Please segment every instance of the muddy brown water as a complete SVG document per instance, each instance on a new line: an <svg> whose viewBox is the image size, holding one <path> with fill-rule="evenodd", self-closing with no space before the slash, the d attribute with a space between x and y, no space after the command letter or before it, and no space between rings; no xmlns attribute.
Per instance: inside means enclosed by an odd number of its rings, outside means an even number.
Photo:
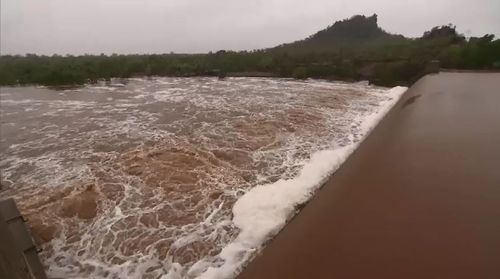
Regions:
<svg viewBox="0 0 500 279"><path fill-rule="evenodd" d="M200 273L189 269L201 260L213 266L221 264L217 253L239 233L231 220L231 206L244 193L257 185L294 177L314 151L340 147L360 140L359 124L363 117L375 111L379 102L384 101L386 89L359 84L256 78L230 78L223 81L211 78L155 78L129 80L60 91L39 87L1 88L0 162L2 187L0 198L14 197L43 250L41 256L49 275L54 278L121 278L155 278L168 273L190 278Z"/></svg>

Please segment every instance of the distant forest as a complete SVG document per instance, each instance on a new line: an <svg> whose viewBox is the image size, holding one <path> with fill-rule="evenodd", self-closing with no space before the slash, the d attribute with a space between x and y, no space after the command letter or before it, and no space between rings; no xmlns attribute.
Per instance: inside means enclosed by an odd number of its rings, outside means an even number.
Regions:
<svg viewBox="0 0 500 279"><path fill-rule="evenodd" d="M402 84L411 84L426 73L426 67L431 60L439 60L441 67L449 69L500 70L500 40L489 34L479 37L466 38L457 32L455 26L449 25L435 27L418 38L407 38L401 35L389 34L378 26L377 15L368 17L357 15L336 23L303 40L268 49L238 52L221 50L214 53L200 54L177 54L123 55L41 56L32 54L22 55L5 55L0 57L0 85L4 86L37 84L52 86L91 83L112 78L124 78L140 76L267 76L302 78L317 78L352 81L357 80L368 80L374 84L390 86Z"/></svg>

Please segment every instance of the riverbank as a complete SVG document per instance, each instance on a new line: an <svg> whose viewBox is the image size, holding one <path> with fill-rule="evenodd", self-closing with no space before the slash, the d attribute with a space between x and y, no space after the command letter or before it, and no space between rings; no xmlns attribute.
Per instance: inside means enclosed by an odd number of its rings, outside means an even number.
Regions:
<svg viewBox="0 0 500 279"><path fill-rule="evenodd" d="M493 278L500 276L500 189L500 174L498 170L498 155L500 151L500 131L498 127L500 96L500 74L470 73L442 73L424 77L412 87L370 135L305 207L242 273L238 278Z"/></svg>

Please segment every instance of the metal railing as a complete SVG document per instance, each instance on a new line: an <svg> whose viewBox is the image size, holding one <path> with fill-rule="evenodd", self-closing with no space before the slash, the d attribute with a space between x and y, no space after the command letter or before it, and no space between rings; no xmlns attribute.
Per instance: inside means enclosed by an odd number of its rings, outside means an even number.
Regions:
<svg viewBox="0 0 500 279"><path fill-rule="evenodd" d="M0 278L17 279L47 279L46 274L38 256L38 250L33 240L30 232L26 224L13 199L0 200Z"/></svg>

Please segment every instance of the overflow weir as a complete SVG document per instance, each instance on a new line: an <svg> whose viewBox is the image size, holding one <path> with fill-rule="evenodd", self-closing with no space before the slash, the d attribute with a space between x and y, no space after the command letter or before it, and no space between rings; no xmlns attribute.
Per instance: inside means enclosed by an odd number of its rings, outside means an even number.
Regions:
<svg viewBox="0 0 500 279"><path fill-rule="evenodd" d="M358 148L302 210L240 274L239 279L258 278L350 278L420 279L425 278L474 278L489 279L500 278L500 73L442 73L425 76L404 94L400 100Z"/></svg>

